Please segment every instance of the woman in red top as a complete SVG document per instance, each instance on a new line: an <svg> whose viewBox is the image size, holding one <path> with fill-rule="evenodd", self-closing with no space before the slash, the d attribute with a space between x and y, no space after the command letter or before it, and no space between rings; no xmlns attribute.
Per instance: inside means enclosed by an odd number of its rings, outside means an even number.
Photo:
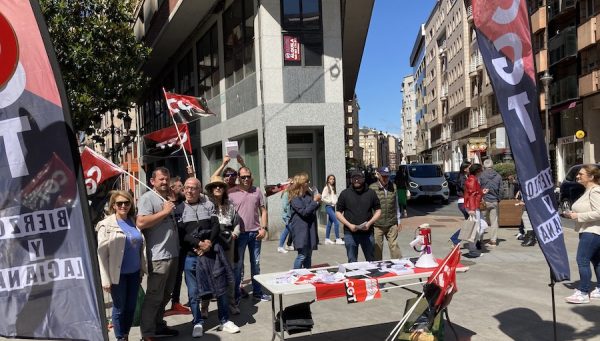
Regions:
<svg viewBox="0 0 600 341"><path fill-rule="evenodd" d="M479 228L480 214L479 207L482 197L487 191L487 189L481 189L478 176L483 170L482 166L479 164L472 164L469 169L469 175L464 186L464 208L469 214L471 219L477 221L475 228L478 231L475 239L476 242L480 239ZM473 258L479 257L482 254L478 251L475 243L468 243L469 253L464 257Z"/></svg>

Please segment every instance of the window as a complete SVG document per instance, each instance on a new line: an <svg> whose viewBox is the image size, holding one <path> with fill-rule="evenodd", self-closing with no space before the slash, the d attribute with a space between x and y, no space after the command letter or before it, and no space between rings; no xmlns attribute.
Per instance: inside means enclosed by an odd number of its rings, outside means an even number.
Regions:
<svg viewBox="0 0 600 341"><path fill-rule="evenodd" d="M246 76L255 71L254 62L254 13L253 0L236 0L223 14L224 63L226 83L226 87L230 87L240 81Z"/></svg>
<svg viewBox="0 0 600 341"><path fill-rule="evenodd" d="M284 43L284 65L289 66L322 66L323 44L323 40L321 16L321 4L320 0L281 0L282 16L282 27ZM297 44L300 48L299 55L294 54Z"/></svg>
<svg viewBox="0 0 600 341"><path fill-rule="evenodd" d="M193 82L193 62L192 51L190 50L185 56L178 64L177 68L178 82L178 92L182 94L189 95L194 95Z"/></svg>
<svg viewBox="0 0 600 341"><path fill-rule="evenodd" d="M198 77L198 89L199 95L209 99L219 94L219 85L218 44L217 29L214 25L197 43L196 47L197 53Z"/></svg>

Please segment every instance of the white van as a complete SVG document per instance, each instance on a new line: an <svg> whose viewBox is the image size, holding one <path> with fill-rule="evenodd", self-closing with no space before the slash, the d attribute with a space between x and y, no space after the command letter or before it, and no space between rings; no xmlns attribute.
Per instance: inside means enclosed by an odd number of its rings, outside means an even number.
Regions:
<svg viewBox="0 0 600 341"><path fill-rule="evenodd" d="M409 164L405 165L401 165L399 170L404 170L408 177L408 184L407 188L411 194L410 200L426 197L433 198L438 198L442 200L444 204L447 204L449 199L449 192L448 183L439 165L431 164Z"/></svg>

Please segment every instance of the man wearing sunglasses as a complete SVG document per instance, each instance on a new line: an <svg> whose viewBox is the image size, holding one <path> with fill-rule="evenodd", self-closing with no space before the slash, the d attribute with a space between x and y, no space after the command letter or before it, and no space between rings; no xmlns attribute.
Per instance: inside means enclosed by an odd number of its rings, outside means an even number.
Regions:
<svg viewBox="0 0 600 341"><path fill-rule="evenodd" d="M238 172L234 169L230 167L226 167L232 158L228 155L225 155L222 163L219 168L218 167L212 175L211 178L218 176L222 176L224 180L227 184L229 189L231 189L237 186L236 181L238 178ZM238 154L236 159L240 167L246 167L245 163L242 157Z"/></svg>
<svg viewBox="0 0 600 341"><path fill-rule="evenodd" d="M267 210L265 206L265 200L261 191L252 185L252 175L250 170L246 167L241 167L238 172L239 176L239 185L233 188L228 191L229 199L233 202L240 217L240 234L238 238L238 248L239 260L234 271L236 294L236 304L239 304L241 293L239 289L241 281L242 271L244 267L244 259L245 249L248 248L250 261L253 291L253 296L256 300L267 301L272 300L269 295L263 294L262 287L258 282L254 280L254 276L260 274L260 266L261 240L265 237L268 230L267 225Z"/></svg>
<svg viewBox="0 0 600 341"><path fill-rule="evenodd" d="M179 241L177 228L173 217L174 203L168 200L170 189L169 185L170 171L162 166L154 170L150 180L153 190L145 193L140 197L138 205L139 209L136 224L143 232L146 239L147 248L151 250L151 262L149 262L149 271L146 294L142 309L140 328L142 335L142 340L154 340L154 337L169 336L178 336L178 331L167 327L166 323L163 319L166 305L169 301L174 287L179 257Z"/></svg>

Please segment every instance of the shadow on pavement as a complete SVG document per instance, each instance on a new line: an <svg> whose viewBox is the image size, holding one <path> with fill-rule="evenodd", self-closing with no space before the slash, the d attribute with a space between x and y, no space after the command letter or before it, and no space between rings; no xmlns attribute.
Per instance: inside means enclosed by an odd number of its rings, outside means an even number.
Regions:
<svg viewBox="0 0 600 341"><path fill-rule="evenodd" d="M515 308L500 313L493 316L500 322L499 328L509 339L516 340L554 340L553 328L553 324L552 320L542 320L540 316L533 310L525 308ZM557 340L584 340L579 333L575 333L575 329L570 325L557 321ZM595 331L592 337L598 335L598 329L594 327ZM598 309L594 314L598 315ZM590 313L590 319L592 318Z"/></svg>

